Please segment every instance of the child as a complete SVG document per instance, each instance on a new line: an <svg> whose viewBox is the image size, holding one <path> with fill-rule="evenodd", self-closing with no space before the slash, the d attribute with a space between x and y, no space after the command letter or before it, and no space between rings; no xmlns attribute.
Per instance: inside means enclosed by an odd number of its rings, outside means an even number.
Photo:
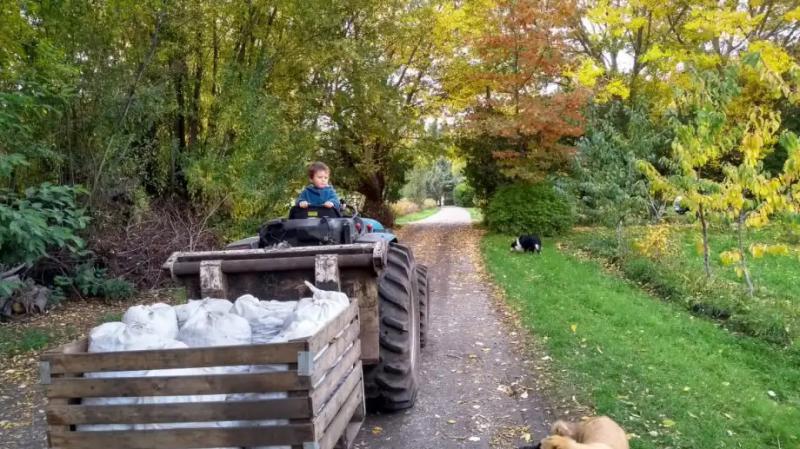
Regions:
<svg viewBox="0 0 800 449"><path fill-rule="evenodd" d="M323 206L327 208L333 208L340 210L341 204L333 187L328 184L330 172L329 166L321 162L315 162L309 165L308 174L311 184L306 187L301 193L296 202L299 207L304 208L311 206Z"/></svg>

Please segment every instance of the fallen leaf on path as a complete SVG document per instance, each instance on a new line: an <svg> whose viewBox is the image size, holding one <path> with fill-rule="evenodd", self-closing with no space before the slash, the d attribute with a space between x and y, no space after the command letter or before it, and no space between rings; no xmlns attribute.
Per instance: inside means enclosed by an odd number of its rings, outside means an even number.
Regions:
<svg viewBox="0 0 800 449"><path fill-rule="evenodd" d="M383 428L378 426L376 426L372 428L372 434L378 436L376 435L380 435L383 431Z"/></svg>
<svg viewBox="0 0 800 449"><path fill-rule="evenodd" d="M498 384L497 390L502 392L510 396L514 395L513 394L513 390L510 387L506 385L500 384L499 386Z"/></svg>

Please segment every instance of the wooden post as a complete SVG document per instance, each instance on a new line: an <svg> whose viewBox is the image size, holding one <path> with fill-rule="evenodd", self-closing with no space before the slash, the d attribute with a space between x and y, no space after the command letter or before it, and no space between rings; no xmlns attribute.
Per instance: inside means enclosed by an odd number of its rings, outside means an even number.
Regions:
<svg viewBox="0 0 800 449"><path fill-rule="evenodd" d="M320 254L315 257L315 285L319 288L325 290L341 291L341 288L337 255L333 254Z"/></svg>
<svg viewBox="0 0 800 449"><path fill-rule="evenodd" d="M222 260L204 260L200 262L200 287L201 299L209 297L214 298L227 299L227 284L225 276L221 268Z"/></svg>

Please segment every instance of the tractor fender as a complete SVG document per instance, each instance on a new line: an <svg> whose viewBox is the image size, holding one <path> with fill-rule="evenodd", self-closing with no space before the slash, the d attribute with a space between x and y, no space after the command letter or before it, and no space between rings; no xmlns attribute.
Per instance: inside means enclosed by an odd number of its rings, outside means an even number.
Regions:
<svg viewBox="0 0 800 449"><path fill-rule="evenodd" d="M383 233L387 232L386 228L377 220L371 218L361 217L360 218L364 223L366 225L371 225L372 230L371 232L379 233Z"/></svg>

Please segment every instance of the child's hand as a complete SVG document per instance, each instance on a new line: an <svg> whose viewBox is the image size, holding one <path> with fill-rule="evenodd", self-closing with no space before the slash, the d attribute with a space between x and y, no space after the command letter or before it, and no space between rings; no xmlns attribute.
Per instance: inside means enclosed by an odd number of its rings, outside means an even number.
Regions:
<svg viewBox="0 0 800 449"><path fill-rule="evenodd" d="M327 201L322 205L327 208L331 208L333 207L333 203L329 201Z"/></svg>
<svg viewBox="0 0 800 449"><path fill-rule="evenodd" d="M300 201L298 204L299 207L303 208L307 208L309 205L310 204L306 201Z"/></svg>

